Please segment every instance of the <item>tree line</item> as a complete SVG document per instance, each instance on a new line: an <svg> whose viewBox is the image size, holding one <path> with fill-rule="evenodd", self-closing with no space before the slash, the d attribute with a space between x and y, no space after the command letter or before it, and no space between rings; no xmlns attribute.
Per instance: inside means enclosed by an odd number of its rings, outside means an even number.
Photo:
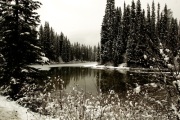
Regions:
<svg viewBox="0 0 180 120"><path fill-rule="evenodd" d="M132 1L131 5L127 5L124 2L124 6L123 10L119 7L115 8L115 4L114 0L107 0L106 7L101 29L101 47L100 58L99 62L102 64L113 64L115 67L124 62L130 67L149 67L154 65L154 63L163 66L163 62L161 54L161 48L165 52L171 52L173 57L178 55L180 36L180 24L178 24L178 20L172 16L172 11L165 5L162 11L160 9L160 4L158 3L156 12L155 8L155 4L153 0L151 7L148 3L147 8L147 12L141 8L141 4L140 0L137 0L137 2Z"/></svg>
<svg viewBox="0 0 180 120"><path fill-rule="evenodd" d="M69 39L63 33L57 34L49 24L47 21L44 26L42 25L39 27L40 23L40 17L36 11L38 9L41 7L41 3L37 1L31 0L0 0L0 61L1 69L4 79L10 80L12 77L17 78L23 77L23 80L27 75L20 73L24 72L28 73L33 69L27 66L29 65L41 62L43 57L47 57L53 62L59 62L82 61L96 61L97 57L97 53L100 48L101 47L95 46L84 45L77 42L72 44ZM40 30L37 30L38 26Z"/></svg>
<svg viewBox="0 0 180 120"><path fill-rule="evenodd" d="M58 62L62 62L79 61L96 61L97 58L98 46L94 46L84 45L77 42L73 43L71 43L69 39L61 32L60 34L56 33L52 27L51 28L48 22L45 22L44 26L42 25L40 26L39 31L39 45L42 49L42 52L46 54L44 55L49 58L51 61Z"/></svg>

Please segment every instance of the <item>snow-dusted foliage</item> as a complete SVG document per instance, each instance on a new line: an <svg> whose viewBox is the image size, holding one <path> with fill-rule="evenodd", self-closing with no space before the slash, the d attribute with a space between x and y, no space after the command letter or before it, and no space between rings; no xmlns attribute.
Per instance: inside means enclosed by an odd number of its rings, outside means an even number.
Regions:
<svg viewBox="0 0 180 120"><path fill-rule="evenodd" d="M155 64L163 64L162 61L155 61L151 58L159 57L159 54L168 53L171 51L173 55L176 55L179 44L179 29L178 20L171 16L172 11L165 5L163 10L164 11L160 12L160 3L158 6L157 13L155 10L155 4L156 3L152 2L152 6L147 5L147 11L144 10L141 5L141 1L137 0L137 2L132 1L131 5L124 4L123 12L121 12L121 8L114 9L114 0L108 0L106 6L105 13L102 24L101 31L101 64L104 64L110 62L116 66L126 61L129 67L143 67L148 68ZM165 57L164 61L169 61L169 57ZM114 14L114 11L116 11L118 14ZM164 49L161 47L167 47Z"/></svg>
<svg viewBox="0 0 180 120"><path fill-rule="evenodd" d="M161 78L157 81L162 84L159 86L164 89L166 91L167 97L167 104L168 102L170 106L166 105L167 108L172 110L177 119L180 119L180 110L179 112L180 106L179 108L180 102L180 76L180 69L179 65L180 63L179 58L180 60L179 54L180 54L178 50L175 51L177 52L171 50L167 48L169 46L165 45L163 45L160 41L160 50L159 48L160 57L155 59L157 60L155 61L161 61L161 65L157 65L158 68L161 73ZM170 73L168 74L165 72L162 71L165 69Z"/></svg>
<svg viewBox="0 0 180 120"><path fill-rule="evenodd" d="M2 2L0 10L0 17L2 17L2 20L0 20L0 25L1 29L0 34L0 39L3 38L0 42L0 47L1 47L0 51L4 58L5 59L4 68L5 73L6 73L10 74L3 77L5 78L10 79L10 77L12 77L17 77L22 76L17 74L21 74L21 70L23 67L27 67L27 65L34 63L40 57L40 53L41 49L38 45L37 34L36 26L37 27L40 21L39 16L36 11L40 7L41 3L37 1L31 0L30 1L24 0L9 0L11 1L6 1ZM9 78L6 77L9 76L9 77Z"/></svg>
<svg viewBox="0 0 180 120"><path fill-rule="evenodd" d="M168 102L166 98L166 91L162 88L160 88L160 84L154 83L150 83L142 85L136 84L136 87L127 91L126 93L126 97L122 97L120 94L116 93L111 89L107 94L103 94L100 89L99 95L93 95L87 91L83 91L82 89L75 85L70 92L66 92L63 86L64 82L60 77L56 78L56 85L50 78L41 85L24 83L24 84L20 91L18 95L22 97L16 101L21 105L28 108L33 111L51 118L60 119L67 119L76 120L80 119L85 120L108 120L106 119L113 120L128 120L132 118L135 119L161 119L165 120L172 119L176 118L177 109L176 104L172 103L168 108ZM12 82L17 82L13 77ZM176 113L174 115L172 110L175 110ZM159 93L162 96L158 96ZM156 94L153 93L156 92Z"/></svg>
<svg viewBox="0 0 180 120"><path fill-rule="evenodd" d="M37 60L38 63L45 64L49 64L50 62L48 58L44 56L40 56L40 59Z"/></svg>
<svg viewBox="0 0 180 120"><path fill-rule="evenodd" d="M45 63L49 62L49 59L46 57L42 56L41 58L43 63Z"/></svg>

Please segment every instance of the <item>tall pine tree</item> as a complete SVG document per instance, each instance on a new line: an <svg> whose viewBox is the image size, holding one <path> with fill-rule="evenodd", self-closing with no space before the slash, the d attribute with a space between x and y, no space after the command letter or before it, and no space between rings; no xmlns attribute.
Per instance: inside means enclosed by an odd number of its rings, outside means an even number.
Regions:
<svg viewBox="0 0 180 120"><path fill-rule="evenodd" d="M115 4L114 0L107 0L107 3L105 13L105 17L104 15L101 31L101 63L104 64L108 62L113 62L113 41L115 37L114 30L114 24L115 8Z"/></svg>
<svg viewBox="0 0 180 120"><path fill-rule="evenodd" d="M37 33L36 28L39 22L40 22L39 17L39 15L34 11L36 10L40 7L41 3L36 1L30 0L9 0L3 1L1 0L1 15L0 15L2 19L0 22L1 30L0 35L2 39L1 44L2 49L2 53L6 61L5 67L5 71L7 72L10 77L19 77L20 74L22 69L28 65L35 62L36 60L40 58L40 47L38 47Z"/></svg>

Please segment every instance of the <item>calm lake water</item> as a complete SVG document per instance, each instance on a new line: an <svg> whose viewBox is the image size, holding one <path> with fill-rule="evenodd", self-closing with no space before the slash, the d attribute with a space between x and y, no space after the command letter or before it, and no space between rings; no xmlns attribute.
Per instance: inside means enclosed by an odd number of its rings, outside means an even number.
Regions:
<svg viewBox="0 0 180 120"><path fill-rule="evenodd" d="M74 86L78 85L78 87L83 89L85 92L89 92L95 95L96 93L97 95L100 89L103 93L109 92L109 90L113 90L116 92L121 93L126 92L127 89L136 87L135 86L135 83L141 84L145 84L151 82L152 82L158 77L153 73L144 72L126 71L122 70L102 69L93 69L89 67L85 67L78 65L59 65L51 67L45 70L42 70L41 72L44 76L48 76L55 81L58 76L64 81L64 86L66 90L67 91L71 91Z"/></svg>

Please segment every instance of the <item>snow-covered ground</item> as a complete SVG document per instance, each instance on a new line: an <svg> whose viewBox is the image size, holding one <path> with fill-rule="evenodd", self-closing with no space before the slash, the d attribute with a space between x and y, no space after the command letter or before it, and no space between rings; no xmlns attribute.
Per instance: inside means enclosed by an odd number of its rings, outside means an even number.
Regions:
<svg viewBox="0 0 180 120"><path fill-rule="evenodd" d="M77 63L71 64L67 63L63 64L54 64L46 65L48 64L42 65L37 64L39 65L31 65L29 66L40 70L50 70L50 68L57 67L92 67L97 65L99 63L95 62L88 62L86 63Z"/></svg>
<svg viewBox="0 0 180 120"><path fill-rule="evenodd" d="M127 70L131 69L128 67L127 68L125 63L121 64L117 67L111 66L102 65L98 65L98 63L96 62L88 62L86 63L81 63L67 64L56 64L46 65L48 64L44 65L31 65L31 67L41 70L50 70L50 68L57 67L86 67L94 69L112 69L123 70Z"/></svg>
<svg viewBox="0 0 180 120"><path fill-rule="evenodd" d="M21 106L14 101L11 101L9 100L5 97L0 95L0 120L54 120L51 118L40 115L36 113L34 113L28 110L28 109Z"/></svg>

